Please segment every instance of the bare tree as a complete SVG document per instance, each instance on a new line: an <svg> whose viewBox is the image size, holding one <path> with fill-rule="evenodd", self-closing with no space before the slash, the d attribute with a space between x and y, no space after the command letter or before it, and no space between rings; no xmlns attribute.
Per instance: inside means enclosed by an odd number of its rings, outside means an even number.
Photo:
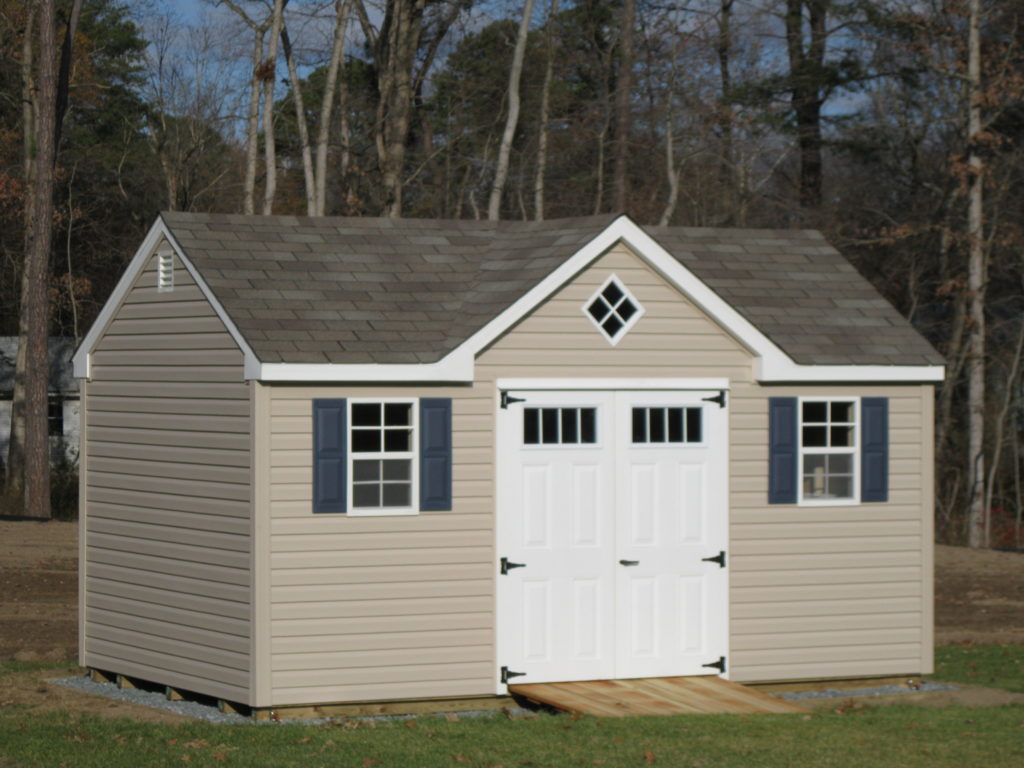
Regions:
<svg viewBox="0 0 1024 768"><path fill-rule="evenodd" d="M24 381L27 330L26 326L27 314L22 312L19 317L19 342L15 364L16 375L11 410L11 425L6 468L6 493L13 498L20 498L24 495L25 437L25 386L18 386L19 381ZM21 71L22 81L23 171L27 189L31 191L35 149L36 90L33 40L37 3L30 3L26 10L26 21L23 35ZM24 219L26 223L25 241L26 253L29 246L29 224L33 220L32 211L33 196L29 193L25 198ZM29 291L27 270L22 270L21 297L27 296Z"/></svg>
<svg viewBox="0 0 1024 768"><path fill-rule="evenodd" d="M969 170L968 207L968 292L969 312L967 365L968 369L968 431L969 485L968 544L972 547L985 546L984 534L987 514L985 503L985 457L984 452L986 395L985 390L985 311L986 269L985 258L983 192L985 170L981 156L983 87L982 77L980 27L981 11L980 0L969 0L968 64L967 75L969 101L968 112L968 164Z"/></svg>
<svg viewBox="0 0 1024 768"><path fill-rule="evenodd" d="M339 71L343 67L345 41L353 0L335 0L335 19L332 49L327 69L316 143L315 190L315 215L325 215L326 207L326 181L329 135ZM347 151L343 156L340 170L343 175L347 171ZM342 97L339 106L341 110L347 110L347 105ZM347 136L342 135L342 144L347 150ZM348 128L346 123L342 128Z"/></svg>
<svg viewBox="0 0 1024 768"><path fill-rule="evenodd" d="M301 81L286 24L281 26L281 41L283 48L291 87L302 161L307 211L307 215L312 216L317 215L317 184L315 179L308 125Z"/></svg>
<svg viewBox="0 0 1024 768"><path fill-rule="evenodd" d="M548 149L550 110L550 98L554 69L554 52L555 18L558 12L559 0L552 0L548 14L545 32L545 72L542 88L538 130L538 142L536 168L534 187L534 218L539 221L544 219L544 196Z"/></svg>
<svg viewBox="0 0 1024 768"><path fill-rule="evenodd" d="M257 22L238 4L230 0L216 0L230 9L251 29L253 36L253 45L251 57L252 70L246 129L246 168L243 186L243 212L250 215L255 213L255 190L259 149L258 145L259 137L260 103L264 75L263 56L266 33L271 23L270 17Z"/></svg>
<svg viewBox="0 0 1024 768"><path fill-rule="evenodd" d="M818 208L822 199L822 149L821 110L825 100L817 74L823 70L828 32L827 28L828 0L786 0L785 23L786 44L789 62L791 103L795 118L800 163L799 182L800 205L805 208ZM809 38L805 46L804 35L804 11L806 7Z"/></svg>
<svg viewBox="0 0 1024 768"><path fill-rule="evenodd" d="M499 219L503 191L507 178L512 144L518 121L520 106L520 83L527 40L535 0L526 0L521 21L518 29L512 64L510 70L508 90L508 111L498 155L496 169L488 206L488 220L495 221Z"/></svg>
<svg viewBox="0 0 1024 768"><path fill-rule="evenodd" d="M267 57L260 67L260 73L264 86L263 119L265 174L263 215L272 215L276 192L276 147L273 114L278 52L278 46L284 21L284 9L289 0L274 0Z"/></svg>
<svg viewBox="0 0 1024 768"><path fill-rule="evenodd" d="M37 103L31 213L29 224L29 247L26 254L25 285L21 308L25 332L20 342L25 348L24 361L25 415L24 512L29 517L50 518L49 453L47 422L48 389L49 263L52 238L53 216L54 169L56 157L56 132L58 76L55 66L57 57L55 0L42 0L39 5L39 58Z"/></svg>
<svg viewBox="0 0 1024 768"><path fill-rule="evenodd" d="M632 72L634 64L634 36L636 20L635 0L623 0L620 24L619 56L619 70L616 84L615 103L616 120L615 133L613 183L613 207L616 212L624 212L627 204L628 186L629 141L632 123L631 117L632 103Z"/></svg>

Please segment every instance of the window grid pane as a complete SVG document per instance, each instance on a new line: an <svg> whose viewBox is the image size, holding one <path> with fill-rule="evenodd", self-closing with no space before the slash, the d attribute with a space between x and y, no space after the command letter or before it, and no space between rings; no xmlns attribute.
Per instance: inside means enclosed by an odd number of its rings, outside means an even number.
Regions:
<svg viewBox="0 0 1024 768"><path fill-rule="evenodd" d="M632 412L632 443L637 444L689 444L702 442L702 407L633 407Z"/></svg>
<svg viewBox="0 0 1024 768"><path fill-rule="evenodd" d="M592 444L596 443L596 408L569 408L552 407L548 408L525 408L523 412L523 445L563 445Z"/></svg>
<svg viewBox="0 0 1024 768"><path fill-rule="evenodd" d="M834 401L806 401L802 403L801 414L802 490L804 499L853 499L855 495L856 401L838 400Z"/></svg>
<svg viewBox="0 0 1024 768"><path fill-rule="evenodd" d="M641 306L616 279L611 279L590 301L586 306L586 311L610 341L614 341L641 312Z"/></svg>
<svg viewBox="0 0 1024 768"><path fill-rule="evenodd" d="M350 415L352 427L350 431L350 470L353 509L399 509L411 507L413 495L414 429L413 403L379 403L351 403Z"/></svg>

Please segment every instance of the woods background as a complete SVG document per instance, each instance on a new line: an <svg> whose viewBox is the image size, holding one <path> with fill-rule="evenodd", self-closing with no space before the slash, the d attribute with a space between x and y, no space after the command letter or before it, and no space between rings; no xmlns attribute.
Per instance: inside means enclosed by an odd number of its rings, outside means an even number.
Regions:
<svg viewBox="0 0 1024 768"><path fill-rule="evenodd" d="M174 3L103 0L0 0L0 335L84 335L159 210L325 215L538 219L623 211L644 224L820 229L948 359L947 380L937 391L937 534L942 541L1021 548L1024 306L1024 8L1018 0L620 0L196 0ZM15 455L7 464L8 496L22 498L30 468ZM26 444L34 430L30 353L22 408ZM38 494L24 503L27 514L49 514ZM33 274L32 248L42 251ZM56 155L44 159L51 137Z"/></svg>

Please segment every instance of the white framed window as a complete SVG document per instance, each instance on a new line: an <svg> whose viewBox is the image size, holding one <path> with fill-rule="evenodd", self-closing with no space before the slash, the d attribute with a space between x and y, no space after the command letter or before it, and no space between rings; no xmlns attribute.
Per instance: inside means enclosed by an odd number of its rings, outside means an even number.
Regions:
<svg viewBox="0 0 1024 768"><path fill-rule="evenodd" d="M644 308L613 273L583 306L583 312L614 347L636 323L644 313Z"/></svg>
<svg viewBox="0 0 1024 768"><path fill-rule="evenodd" d="M546 406L544 407L527 407L523 409L523 445L530 446L568 445L575 446L596 445L598 441L598 407L570 407Z"/></svg>
<svg viewBox="0 0 1024 768"><path fill-rule="evenodd" d="M416 400L383 398L372 399L352 398L348 400L347 475L349 479L347 508L350 515L400 515L417 514L419 510L418 406Z"/></svg>
<svg viewBox="0 0 1024 768"><path fill-rule="evenodd" d="M860 500L860 463L859 440L860 398L807 398L799 398L799 495L798 502L807 505L840 505L857 504Z"/></svg>
<svg viewBox="0 0 1024 768"><path fill-rule="evenodd" d="M704 442L703 414L704 410L701 406L634 406L631 411L631 441L634 446L652 445L656 446L671 445L698 445Z"/></svg>

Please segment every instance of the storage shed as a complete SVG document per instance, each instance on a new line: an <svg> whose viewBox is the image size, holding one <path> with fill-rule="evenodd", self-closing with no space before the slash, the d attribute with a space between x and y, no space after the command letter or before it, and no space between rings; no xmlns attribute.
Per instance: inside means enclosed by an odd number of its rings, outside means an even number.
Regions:
<svg viewBox="0 0 1024 768"><path fill-rule="evenodd" d="M740 682L928 673L932 668L933 385L943 378L943 359L817 232L641 227L625 216L534 222L426 221L162 213L74 358L82 398L81 664L258 708L338 703L495 696L515 682L721 674Z"/></svg>

